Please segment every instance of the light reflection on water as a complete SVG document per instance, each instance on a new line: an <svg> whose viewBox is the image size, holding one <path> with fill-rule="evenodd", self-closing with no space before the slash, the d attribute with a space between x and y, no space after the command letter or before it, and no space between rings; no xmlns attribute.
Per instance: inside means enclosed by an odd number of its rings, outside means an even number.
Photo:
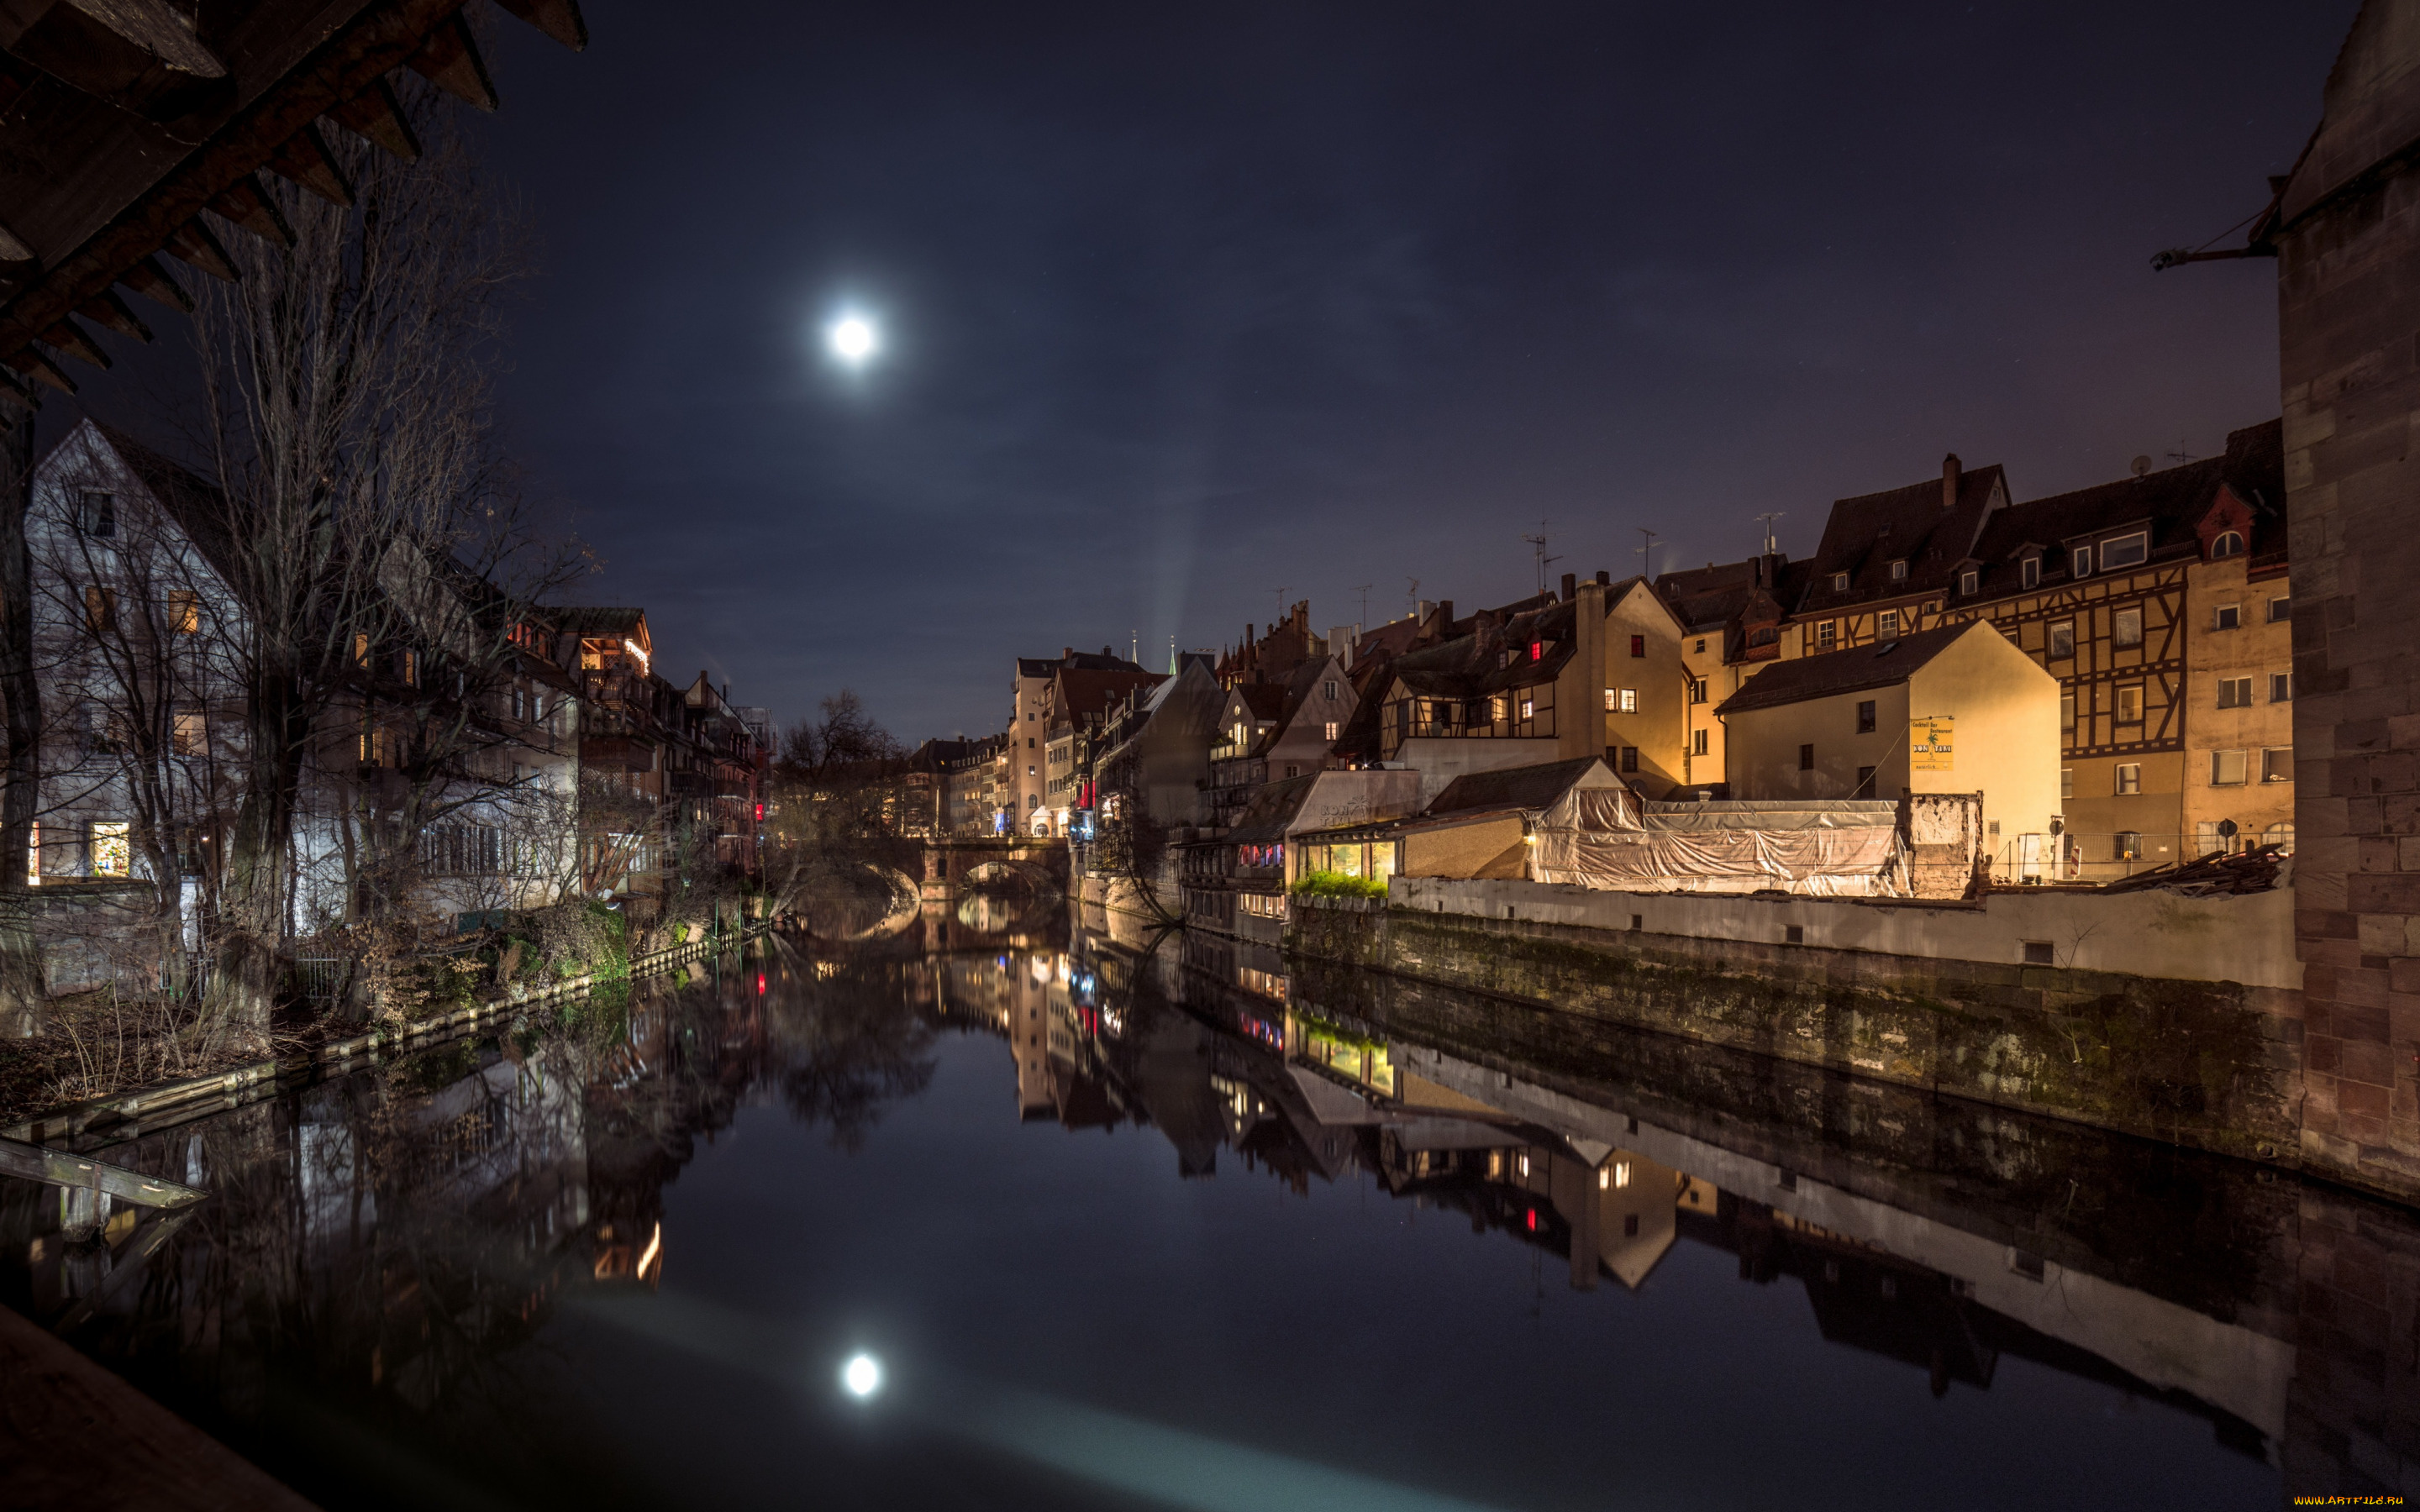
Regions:
<svg viewBox="0 0 2420 1512"><path fill-rule="evenodd" d="M214 1196L173 1232L121 1211L76 1241L55 1190L0 1185L0 1280L7 1297L325 1504L1001 1505L1368 1506L2259 1504L2351 1458L2356 1421L2329 1421L2294 1269L2302 1235L2326 1221L2420 1252L2401 1213L2142 1145L1792 1069L1286 962L1206 936L1111 939L987 903L874 938L850 926L776 941L619 1008L440 1050L116 1147L108 1158L209 1188ZM854 1352L881 1359L881 1390L854 1400L836 1382Z"/></svg>

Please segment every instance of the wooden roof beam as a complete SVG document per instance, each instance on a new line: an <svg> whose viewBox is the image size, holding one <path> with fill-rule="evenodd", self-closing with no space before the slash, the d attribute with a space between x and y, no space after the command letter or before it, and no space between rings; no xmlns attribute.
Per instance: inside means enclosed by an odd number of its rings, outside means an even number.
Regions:
<svg viewBox="0 0 2420 1512"><path fill-rule="evenodd" d="M466 23L458 12L435 25L423 46L407 60L408 66L442 89L484 111L496 111L500 102L488 69Z"/></svg>
<svg viewBox="0 0 2420 1512"><path fill-rule="evenodd" d="M314 123L307 123L266 160L265 167L338 208L350 208L354 202L353 189Z"/></svg>
<svg viewBox="0 0 2420 1512"><path fill-rule="evenodd" d="M243 230L288 250L295 244L295 234L256 175L244 175L207 204L207 208Z"/></svg>
<svg viewBox="0 0 2420 1512"><path fill-rule="evenodd" d="M575 51L583 51L589 38L577 0L497 0L502 8L518 18L535 26L551 39Z"/></svg>
<svg viewBox="0 0 2420 1512"><path fill-rule="evenodd" d="M39 339L64 353L104 370L114 365L107 353L71 319L63 318L40 332Z"/></svg>
<svg viewBox="0 0 2420 1512"><path fill-rule="evenodd" d="M388 82L381 75L356 95L331 107L323 118L332 119L375 146L405 161L417 160L423 149Z"/></svg>
<svg viewBox="0 0 2420 1512"><path fill-rule="evenodd" d="M72 394L77 392L76 385L69 377L36 347L28 345L0 361L19 372L23 373L62 393Z"/></svg>
<svg viewBox="0 0 2420 1512"><path fill-rule="evenodd" d="M119 282L136 293L188 314L194 309L194 301L173 277L155 255L144 259L129 268L121 276Z"/></svg>
<svg viewBox="0 0 2420 1512"><path fill-rule="evenodd" d="M76 315L96 324L147 344L153 340L153 333L113 288L79 304L74 311Z"/></svg>
<svg viewBox="0 0 2420 1512"><path fill-rule="evenodd" d="M237 281L238 272L223 244L199 218L195 217L172 231L161 249L199 270L225 282Z"/></svg>

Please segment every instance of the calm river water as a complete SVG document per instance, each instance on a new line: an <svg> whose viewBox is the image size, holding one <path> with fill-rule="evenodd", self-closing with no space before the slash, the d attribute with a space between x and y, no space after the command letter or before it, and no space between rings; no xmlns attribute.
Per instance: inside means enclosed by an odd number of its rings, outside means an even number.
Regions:
<svg viewBox="0 0 2420 1512"><path fill-rule="evenodd" d="M55 1190L0 1185L0 1293L325 1506L1485 1508L2270 1507L2293 1477L2343 1476L2377 1431L2370 1377L2411 1372L2326 1278L2357 1239L2409 1270L2420 1243L2406 1214L2236 1165L1649 1037L1614 1039L1547 1014L1286 963L1199 936L1121 942L970 903L958 917L857 947L789 935L584 1015L365 1071L104 1150L106 1157L209 1189L213 1198L171 1230L124 1210L91 1238L70 1240ZM861 1398L841 1378L861 1354L880 1377Z"/></svg>

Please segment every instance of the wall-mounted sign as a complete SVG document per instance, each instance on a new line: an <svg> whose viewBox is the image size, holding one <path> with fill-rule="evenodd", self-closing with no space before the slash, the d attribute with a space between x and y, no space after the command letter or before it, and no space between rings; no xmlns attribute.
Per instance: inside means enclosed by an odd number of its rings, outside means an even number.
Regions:
<svg viewBox="0 0 2420 1512"><path fill-rule="evenodd" d="M1910 720L1910 766L1915 771L1954 771L1954 717L1942 716L1917 718Z"/></svg>

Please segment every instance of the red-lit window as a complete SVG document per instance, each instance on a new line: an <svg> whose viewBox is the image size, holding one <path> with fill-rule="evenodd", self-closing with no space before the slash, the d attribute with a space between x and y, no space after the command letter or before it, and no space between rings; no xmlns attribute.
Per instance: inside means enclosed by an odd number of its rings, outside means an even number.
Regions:
<svg viewBox="0 0 2420 1512"><path fill-rule="evenodd" d="M1532 641L1530 645L1530 657L1533 662L1543 660L1543 641Z"/></svg>
<svg viewBox="0 0 2420 1512"><path fill-rule="evenodd" d="M1646 638L1642 635L1633 635L1630 639L1630 655L1634 657L1643 657L1647 655L1646 646Z"/></svg>

